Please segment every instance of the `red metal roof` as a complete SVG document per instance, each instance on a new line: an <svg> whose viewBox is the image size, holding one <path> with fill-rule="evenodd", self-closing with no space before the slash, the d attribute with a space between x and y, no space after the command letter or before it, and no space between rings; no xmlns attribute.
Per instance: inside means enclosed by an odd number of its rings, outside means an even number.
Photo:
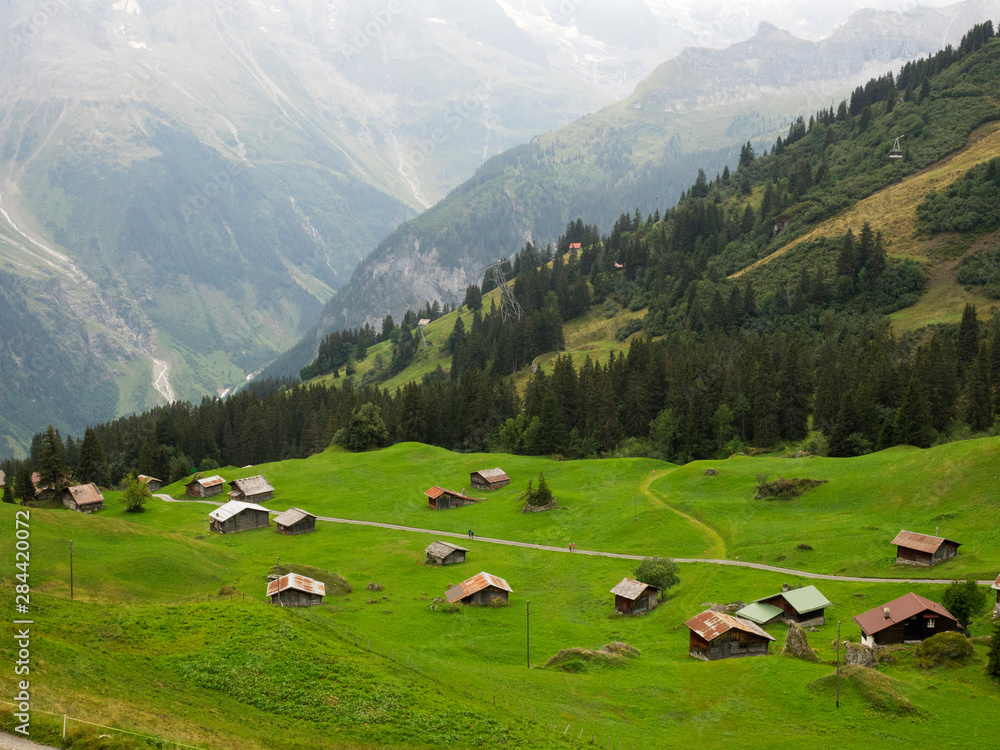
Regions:
<svg viewBox="0 0 1000 750"><path fill-rule="evenodd" d="M457 498L474 502L479 502L478 498L469 497L457 492L436 486L435 486L424 492L425 495L432 499L436 499L443 494L448 494Z"/></svg>
<svg viewBox="0 0 1000 750"><path fill-rule="evenodd" d="M933 554L937 552L942 543L949 542L957 547L961 544L954 541L939 537L902 530L897 535L891 544L924 552L929 554Z"/></svg>
<svg viewBox="0 0 1000 750"><path fill-rule="evenodd" d="M577 249L581 249L583 243L579 242L574 242L576 243L570 243L569 248L570 250Z"/></svg>
<svg viewBox="0 0 1000 750"><path fill-rule="evenodd" d="M947 618L957 623L957 619L953 616L941 605L914 593L910 592L885 604L857 615L853 618L867 636L874 634L922 613L931 612L934 616Z"/></svg>
<svg viewBox="0 0 1000 750"><path fill-rule="evenodd" d="M466 580L445 592L450 604L472 595L490 586L493 586L513 594L512 590L504 579L482 571L481 573Z"/></svg>
<svg viewBox="0 0 1000 750"><path fill-rule="evenodd" d="M430 498L435 499L445 492L445 490L437 486L433 486L433 487L423 493Z"/></svg>
<svg viewBox="0 0 1000 750"><path fill-rule="evenodd" d="M312 594L318 594L325 597L325 583L297 574L291 573L280 577L280 579L269 581L267 589L267 596L272 596L281 591L292 589Z"/></svg>
<svg viewBox="0 0 1000 750"><path fill-rule="evenodd" d="M753 622L724 613L708 610L686 621L685 625L707 641L711 641L730 630L735 629L762 637L772 641L776 639L764 631Z"/></svg>
<svg viewBox="0 0 1000 750"><path fill-rule="evenodd" d="M1000 590L1000 577L999 575L996 581L991 587L991 588L996 590Z"/></svg>

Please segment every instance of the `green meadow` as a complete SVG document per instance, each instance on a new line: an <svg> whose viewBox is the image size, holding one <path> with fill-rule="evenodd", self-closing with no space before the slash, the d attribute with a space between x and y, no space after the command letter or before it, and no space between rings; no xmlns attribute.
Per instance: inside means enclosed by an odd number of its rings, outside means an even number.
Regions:
<svg viewBox="0 0 1000 750"><path fill-rule="evenodd" d="M635 561L468 541L468 563L444 568L425 565L423 549L435 535L319 521L316 533L287 538L270 529L223 536L207 533L207 505L152 502L142 514L126 514L110 492L105 510L90 516L54 509L31 509L32 660L35 707L205 748L590 747L683 748L706 742L736 742L745 747L792 748L817 737L847 748L990 746L996 737L991 716L1000 715L1000 687L983 675L986 645L976 643L980 659L960 668L918 669L912 662L912 647L901 647L877 673L854 669L842 680L840 709L834 708L833 659L838 620L845 639L858 640L853 615L909 591L940 600L943 585L815 581L832 603L826 625L808 635L822 662L811 663L780 655L786 627L768 626L776 640L768 657L704 663L688 657L686 620L712 603L746 602L810 580L790 575L699 563L681 564L680 582L653 613L633 618L615 616L610 588L634 570ZM897 449L857 459L736 458L679 467L644 459L562 462L494 454L467 455L410 443L363 455L331 451L304 460L219 472L227 479L263 472L277 489L269 508L302 507L320 515L385 522L487 537L626 553L702 557L724 548L725 556L811 571L896 577L993 578L1000 568L995 542L997 438L925 450ZM262 603L267 574L279 556L282 565L308 565L344 577L354 589L307 610L287 610ZM896 568L889 543L900 527L933 533L935 527L963 544L961 556L933 569ZM423 491L434 483L461 491L471 470L498 465L512 475L512 484L476 505L442 512L427 509ZM504 577L514 590L507 608L449 608L437 600L449 586L482 570ZM615 666L576 661L566 671L544 666L563 647L597 648L622 640L642 653ZM828 481L793 500L753 500L757 473ZM562 506L553 512L521 514L517 496L542 471ZM79 727L67 747L105 747ZM15 571L8 556L0 573L8 601ZM986 614L972 623L971 636L986 636L992 629ZM74 599L69 601L69 545L74 541ZM56 719L37 714L36 728L56 732ZM6 529L13 529L14 506L1 506ZM14 677L5 669L0 684L11 695ZM0 655L8 663L13 646L5 639ZM525 625L530 606L530 668Z"/></svg>

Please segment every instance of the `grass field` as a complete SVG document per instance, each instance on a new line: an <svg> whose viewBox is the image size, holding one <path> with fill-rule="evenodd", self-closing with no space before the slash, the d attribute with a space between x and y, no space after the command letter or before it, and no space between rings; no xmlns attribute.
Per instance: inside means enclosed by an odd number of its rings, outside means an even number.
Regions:
<svg viewBox="0 0 1000 750"><path fill-rule="evenodd" d="M153 502L143 514L126 514L110 492L105 511L89 516L58 510L31 510L31 562L36 708L144 730L203 747L523 747L592 746L679 747L733 740L746 747L791 748L819 736L841 747L987 747L996 740L990 716L1000 715L1000 688L984 677L981 660L959 669L921 670L912 665L910 646L876 677L854 676L842 686L841 709L833 709L832 667L779 656L785 626L768 626L777 641L770 657L702 663L688 657L686 620L712 602L749 601L808 580L761 571L697 564L681 565L680 582L656 611L637 619L615 616L609 589L635 568L630 561L469 541L469 562L449 569L426 566L423 551L434 535L319 522L317 533L287 538L269 529L224 536L207 534L207 505ZM739 458L679 467L644 459L566 462L498 455L462 455L411 443L360 455L332 451L301 461L220 472L227 479L263 472L278 490L270 508L297 506L325 515L374 520L519 540L615 551L698 557L713 543L703 528L670 508L702 522L722 539L727 555L809 570L917 577L995 576L1000 564L994 532L998 515L993 479L1000 439L956 443L926 451L898 449L858 459ZM910 590L939 600L943 586L822 582L816 585L833 602L826 625L808 636L824 662L832 660L838 619L847 638L859 638L851 616ZM307 611L280 610L260 603L268 570L279 556L283 564L310 565L343 576L355 589ZM964 544L960 557L932 570L896 569L888 543L900 526L933 533L932 524ZM440 512L427 510L422 491L434 483L460 490L472 469L497 465L511 474L514 483L475 506ZM505 577L514 591L508 608L430 609L449 586L482 570ZM598 648L619 639L642 651L623 666L591 666L572 673L543 667L562 647ZM827 479L827 483L792 501L752 501L754 477L759 473ZM515 496L542 470L564 508L543 514L520 514ZM74 539L75 600L68 600L68 544ZM531 601L531 669L526 668L525 602ZM985 616L973 623L972 635L989 633ZM813 545L813 552L792 551L800 541ZM9 582L14 572L5 560L1 577ZM9 694L13 679L6 672L0 682ZM14 507L1 506L10 529Z"/></svg>

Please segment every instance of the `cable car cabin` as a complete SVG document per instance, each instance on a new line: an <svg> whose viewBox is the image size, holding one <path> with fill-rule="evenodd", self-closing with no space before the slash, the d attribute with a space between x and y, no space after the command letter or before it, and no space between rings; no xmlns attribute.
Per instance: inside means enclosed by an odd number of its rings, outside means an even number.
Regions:
<svg viewBox="0 0 1000 750"><path fill-rule="evenodd" d="M903 158L903 151L900 144L900 140L903 136L895 138L893 146L889 153L889 159L899 159Z"/></svg>

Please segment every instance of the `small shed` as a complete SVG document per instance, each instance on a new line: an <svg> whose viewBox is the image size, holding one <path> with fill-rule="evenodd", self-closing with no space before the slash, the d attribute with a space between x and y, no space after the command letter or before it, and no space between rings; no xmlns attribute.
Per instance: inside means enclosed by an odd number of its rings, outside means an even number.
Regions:
<svg viewBox="0 0 1000 750"><path fill-rule="evenodd" d="M997 607L1000 608L1000 576L998 576L997 580L991 587L992 589L997 591Z"/></svg>
<svg viewBox="0 0 1000 750"><path fill-rule="evenodd" d="M705 661L748 656L759 656L768 654L770 642L776 640L753 622L721 612L708 610L688 620L685 624L690 630L689 652L692 657Z"/></svg>
<svg viewBox="0 0 1000 750"><path fill-rule="evenodd" d="M642 614L655 608L658 604L658 599L660 588L626 577L609 592L615 595L615 608L618 613L627 615Z"/></svg>
<svg viewBox="0 0 1000 750"><path fill-rule="evenodd" d="M325 583L294 573L290 573L274 580L269 581L266 594L271 604L282 606L312 606L322 604L322 599L325 594Z"/></svg>
<svg viewBox="0 0 1000 750"><path fill-rule="evenodd" d="M448 565L462 563L466 562L467 549L447 542L439 541L435 541L424 550L427 556L427 562L442 565Z"/></svg>
<svg viewBox="0 0 1000 750"><path fill-rule="evenodd" d="M219 494L224 490L225 481L221 476L217 475L193 480L186 484L186 494L193 497L205 498Z"/></svg>
<svg viewBox="0 0 1000 750"><path fill-rule="evenodd" d="M436 510L448 509L476 503L479 499L466 496L464 494L445 489L437 486L434 486L424 493L428 498L428 504L431 509Z"/></svg>
<svg viewBox="0 0 1000 750"><path fill-rule="evenodd" d="M3 489L5 486L5 473L1 468L0 470L0 489Z"/></svg>
<svg viewBox="0 0 1000 750"><path fill-rule="evenodd" d="M291 508L275 517L275 521L278 533L290 535L294 535L316 531L316 516L298 508Z"/></svg>
<svg viewBox="0 0 1000 750"><path fill-rule="evenodd" d="M265 528L269 526L269 513L267 509L259 505L235 501L229 501L210 513L210 530L222 533L233 533L260 528Z"/></svg>
<svg viewBox="0 0 1000 750"><path fill-rule="evenodd" d="M104 498L95 484L91 484L72 486L64 490L62 497L63 505L72 510L82 512L89 513L103 508Z"/></svg>
<svg viewBox="0 0 1000 750"><path fill-rule="evenodd" d="M822 595L814 585L791 590L785 585L782 592L762 598L736 612L736 616L747 619L760 625L764 625L779 621L804 627L820 626L825 624L825 608L831 606L831 602Z"/></svg>
<svg viewBox="0 0 1000 750"><path fill-rule="evenodd" d="M470 473L470 482L473 487L477 489L490 491L498 489L509 484L510 480L509 476L500 468L494 468L477 471Z"/></svg>
<svg viewBox="0 0 1000 750"><path fill-rule="evenodd" d="M891 544L897 546L897 564L928 566L934 565L958 554L959 543L945 538L901 530Z"/></svg>
<svg viewBox="0 0 1000 750"><path fill-rule="evenodd" d="M460 602L465 605L471 604L488 605L492 599L496 598L508 603L508 595L513 592L505 580L485 572L481 573L448 590L445 595L449 603Z"/></svg>
<svg viewBox="0 0 1000 750"><path fill-rule="evenodd" d="M233 480L229 482L231 489L229 493L230 499L243 502L260 503L271 500L274 489L261 474L253 477Z"/></svg>
<svg viewBox="0 0 1000 750"><path fill-rule="evenodd" d="M147 486L151 492L156 492L160 490L164 484L163 481L157 478L145 475L140 475L136 478L141 482L147 485Z"/></svg>
<svg viewBox="0 0 1000 750"><path fill-rule="evenodd" d="M956 618L941 605L912 592L885 604L862 613L853 618L862 630L862 643L868 647L904 643L915 643L941 632L962 630L963 628Z"/></svg>

